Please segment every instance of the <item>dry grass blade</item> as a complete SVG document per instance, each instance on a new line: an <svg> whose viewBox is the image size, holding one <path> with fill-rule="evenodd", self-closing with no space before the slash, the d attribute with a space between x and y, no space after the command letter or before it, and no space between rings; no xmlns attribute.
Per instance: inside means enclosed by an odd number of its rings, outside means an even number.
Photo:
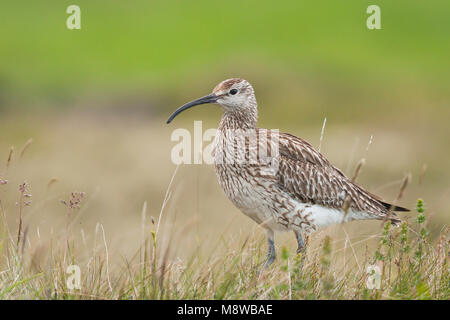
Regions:
<svg viewBox="0 0 450 320"><path fill-rule="evenodd" d="M106 257L106 268L107 280L110 291L113 293L113 289L111 283L110 275L109 270L109 253L107 244L106 239L104 228L102 224L99 224L102 230L103 240L105 249Z"/></svg>
<svg viewBox="0 0 450 320"><path fill-rule="evenodd" d="M14 154L14 147L12 146L11 145L7 160L6 164L6 168L8 168L12 160L13 152Z"/></svg>
<svg viewBox="0 0 450 320"><path fill-rule="evenodd" d="M179 165L177 165L172 176L168 186L166 192L160 212L159 216L158 221L155 232L155 239L157 239L157 237L161 221L163 212L168 201L170 197L170 190L175 177L179 167Z"/></svg>
<svg viewBox="0 0 450 320"><path fill-rule="evenodd" d="M355 171L353 177L351 179L352 182L355 182L360 173L362 167L365 163L366 160L363 157L358 163L355 169Z"/></svg>
<svg viewBox="0 0 450 320"><path fill-rule="evenodd" d="M59 181L57 178L53 178L51 179L50 179L47 185L47 190L51 188L50 187L54 184Z"/></svg>
<svg viewBox="0 0 450 320"><path fill-rule="evenodd" d="M411 179L411 174L407 174L404 178L400 187L399 192L388 211L383 220L382 225L384 225L386 221L390 220L390 218L392 215L392 210L396 203L402 198L407 187Z"/></svg>
<svg viewBox="0 0 450 320"><path fill-rule="evenodd" d="M319 144L318 151L321 152L321 148L324 135L325 128L327 120L327 119L325 116L323 123L321 131L320 140Z"/></svg>
<svg viewBox="0 0 450 320"><path fill-rule="evenodd" d="M404 178L398 194L395 200L395 203L400 200L401 200L408 185L411 180L412 179L411 174L407 174Z"/></svg>
<svg viewBox="0 0 450 320"><path fill-rule="evenodd" d="M344 213L341 224L342 223L344 223L349 211L351 203L351 197L347 195L344 201L342 208L344 212Z"/></svg>
<svg viewBox="0 0 450 320"><path fill-rule="evenodd" d="M25 152L29 147L32 144L33 140L31 137L24 145L20 153L20 158L19 156L20 160L23 156Z"/></svg>
<svg viewBox="0 0 450 320"><path fill-rule="evenodd" d="M372 145L374 136L372 135L371 135L367 146L365 151L367 155L367 151L368 152L371 145Z"/></svg>

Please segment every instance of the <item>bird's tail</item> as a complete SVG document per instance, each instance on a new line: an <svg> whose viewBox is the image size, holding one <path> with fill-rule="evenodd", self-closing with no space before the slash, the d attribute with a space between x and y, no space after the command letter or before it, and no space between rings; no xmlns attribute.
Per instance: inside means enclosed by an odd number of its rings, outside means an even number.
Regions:
<svg viewBox="0 0 450 320"><path fill-rule="evenodd" d="M410 210L406 208L399 206L393 205L389 203L382 201L378 201L388 210L389 214L388 212L389 217L388 218L390 221L392 225L397 226L401 224L402 220L395 217L395 211L402 212L409 212Z"/></svg>
<svg viewBox="0 0 450 320"><path fill-rule="evenodd" d="M389 203L381 201L379 201L387 210L394 211L405 212L409 212L410 210L406 208L399 206L393 205Z"/></svg>
<svg viewBox="0 0 450 320"><path fill-rule="evenodd" d="M399 226L401 223L403 221L397 218L389 218L390 221L393 226Z"/></svg>

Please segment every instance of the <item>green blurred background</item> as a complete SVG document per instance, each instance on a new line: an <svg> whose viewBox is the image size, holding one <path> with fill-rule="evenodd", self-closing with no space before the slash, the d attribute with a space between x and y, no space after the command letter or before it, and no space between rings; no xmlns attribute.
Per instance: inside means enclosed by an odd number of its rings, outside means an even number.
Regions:
<svg viewBox="0 0 450 320"><path fill-rule="evenodd" d="M186 98L186 90L201 87L206 91L218 80L228 76L245 76L257 85L260 100L272 102L278 101L277 106L294 116L304 97L291 89L310 90L322 97L320 112L315 108L303 108L307 116L331 112L345 116L366 117L368 112L378 114L381 108L399 113L413 109L420 112L427 108L418 99L433 98L434 106L448 109L445 104L450 80L450 33L450 5L448 1L378 1L382 15L382 30L367 30L366 25L368 1L284 1L280 3L269 1L135 1L76 1L81 8L82 30L70 30L66 28L66 8L74 1L46 1L32 2L20 0L2 4L0 34L2 41L0 56L0 81L2 108L26 108L50 106L61 109L77 102L98 98L109 104L119 97L139 96L153 112L164 113L164 105L157 102L176 102ZM396 109L386 106L388 102L396 102ZM371 111L377 102L377 112Z"/></svg>
<svg viewBox="0 0 450 320"><path fill-rule="evenodd" d="M360 177L360 183L389 200L394 200L404 174L411 173L413 178L402 204L413 208L417 197L423 197L434 216L432 224L436 230L449 221L450 201L449 173L450 115L450 2L446 0L346 1L171 1L31 1L16 0L2 3L0 14L0 159L6 159L11 145L16 148L14 165L7 169L0 166L0 177L7 177L14 186L27 178L38 199L28 218L29 226L46 225L49 230L64 224L56 218L63 210L56 201L75 189L88 192L89 206L80 217L80 228L91 228L95 220L109 225L110 230L121 230L122 237L133 237L140 222L140 211L144 201L148 202L149 214L157 217L174 167L170 160L170 134L174 128L182 126L192 130L192 119L204 119L204 129L217 126L219 110L213 107L198 108L184 114L170 127L165 125L166 118L179 105L210 92L217 83L227 78L242 77L254 84L260 107L260 126L275 128L301 136L318 146L323 119L328 117L322 151L336 165L350 175L359 159L365 157L367 162ZM226 201L217 184L211 167L183 166L177 174L170 212L183 212L181 219L198 221L194 232L205 239L217 227L216 233L224 232L222 225L241 227L253 225ZM366 7L375 3L381 7L381 30L368 30ZM76 3L81 9L81 30L68 30L66 7ZM0 190L0 197L10 199L12 211L16 189ZM20 148L31 137L33 142L22 159L18 156ZM60 181L49 189L46 183L55 176ZM367 145L371 135L375 138L367 151ZM117 238L118 246L128 243ZM129 221L129 228L124 228L123 220ZM425 164L427 169L418 183ZM17 218L11 213L11 224Z"/></svg>

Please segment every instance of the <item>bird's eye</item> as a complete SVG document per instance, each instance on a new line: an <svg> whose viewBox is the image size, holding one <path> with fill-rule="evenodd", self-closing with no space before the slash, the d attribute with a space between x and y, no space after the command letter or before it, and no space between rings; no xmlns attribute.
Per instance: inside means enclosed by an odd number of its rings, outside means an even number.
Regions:
<svg viewBox="0 0 450 320"><path fill-rule="evenodd" d="M237 89L233 89L228 92L232 95L234 95L239 91Z"/></svg>

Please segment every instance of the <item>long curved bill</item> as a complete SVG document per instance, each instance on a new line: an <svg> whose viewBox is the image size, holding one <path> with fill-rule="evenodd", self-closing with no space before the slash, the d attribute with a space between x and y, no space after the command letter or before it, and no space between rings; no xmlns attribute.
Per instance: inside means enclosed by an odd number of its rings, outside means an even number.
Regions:
<svg viewBox="0 0 450 320"><path fill-rule="evenodd" d="M218 97L219 98L216 94L212 93L212 94L202 97L193 101L187 103L179 108L171 115L167 121L167 125L168 124L179 114L185 110L186 110L194 106L204 104L213 103L217 102Z"/></svg>

